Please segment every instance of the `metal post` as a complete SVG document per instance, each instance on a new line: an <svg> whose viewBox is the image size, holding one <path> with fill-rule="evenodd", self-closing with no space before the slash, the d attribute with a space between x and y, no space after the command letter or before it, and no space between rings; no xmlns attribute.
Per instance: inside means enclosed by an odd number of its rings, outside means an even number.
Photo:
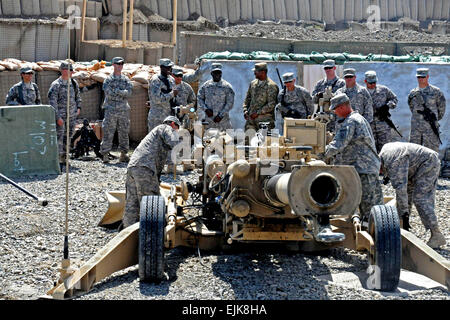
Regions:
<svg viewBox="0 0 450 320"><path fill-rule="evenodd" d="M177 49L176 51L177 43L177 0L173 0L173 31L172 38L173 52L173 61L174 59L176 64L178 63L177 54L176 55Z"/></svg>

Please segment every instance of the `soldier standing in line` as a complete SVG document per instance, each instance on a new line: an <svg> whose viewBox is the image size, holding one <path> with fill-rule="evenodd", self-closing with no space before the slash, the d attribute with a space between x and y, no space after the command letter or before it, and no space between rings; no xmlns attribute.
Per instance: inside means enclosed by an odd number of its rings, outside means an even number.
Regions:
<svg viewBox="0 0 450 320"><path fill-rule="evenodd" d="M129 158L127 154L129 147L130 110L127 98L132 94L132 83L122 72L124 61L123 57L116 57L112 59L114 71L103 83L103 89L105 93L105 99L103 104L104 114L104 119L102 123L103 133L103 137L100 148L104 163L109 162L109 153L112 148L114 135L117 128L120 154L119 162L128 162Z"/></svg>
<svg viewBox="0 0 450 320"><path fill-rule="evenodd" d="M48 93L49 104L54 108L55 112L56 128L59 152L59 159L60 163L65 163L66 151L66 125L69 125L69 143L72 136L73 136L76 119L80 113L81 107L81 99L79 86L77 82L73 79L71 77L73 73L73 67L71 63L66 62L62 62L60 68L61 76L51 83ZM70 87L69 104L69 124L66 123L67 111L67 102L68 86Z"/></svg>
<svg viewBox="0 0 450 320"><path fill-rule="evenodd" d="M440 138L439 135L439 125L438 121L442 119L445 113L446 107L446 100L444 95L438 87L429 84L429 68L418 68L416 74L418 85L419 86L411 91L408 97L408 104L412 113L410 137L409 142L419 144L429 148L439 153Z"/></svg>
<svg viewBox="0 0 450 320"><path fill-rule="evenodd" d="M363 222L368 220L372 206L383 204L383 196L381 186L379 179L380 167L381 162L376 150L374 138L368 122L362 115L352 109L349 98L344 93L340 93L331 99L331 104L330 108L336 115L342 119L338 126L338 130L332 142L326 146L326 150L324 156L326 160L336 155L335 165L347 165L354 166L359 175L362 186L362 194L360 206L360 218Z"/></svg>
<svg viewBox="0 0 450 320"><path fill-rule="evenodd" d="M6 100L6 105L41 105L41 100L40 93L38 87L32 80L34 72L31 67L27 66L20 69L22 81L18 83L11 87L7 95Z"/></svg>
<svg viewBox="0 0 450 320"><path fill-rule="evenodd" d="M428 148L413 143L397 142L393 142L384 145L379 155L381 159L381 168L384 175L389 178L393 187L396 192L396 207L404 229L409 230L409 217L413 202L426 229L431 230L431 236L427 245L435 249L446 244L445 238L439 229L437 218L435 212L435 193L440 167L440 163L438 153Z"/></svg>
<svg viewBox="0 0 450 320"><path fill-rule="evenodd" d="M253 129L258 132L260 122L269 122L269 129L273 129L275 126L275 117L274 110L276 106L279 90L277 84L267 76L268 69L267 68L267 63L264 62L255 64L254 70L255 78L250 84L243 104L243 111L246 122L244 130Z"/></svg>
<svg viewBox="0 0 450 320"><path fill-rule="evenodd" d="M278 96L279 109L283 118L288 117L298 119L306 119L311 116L314 110L314 107L311 96L306 88L300 86L295 84L295 78L294 73L288 73L283 74L282 78L285 89L281 90Z"/></svg>
<svg viewBox="0 0 450 320"><path fill-rule="evenodd" d="M175 102L177 106L185 106L192 103L195 103L196 99L195 93L194 92L192 88L188 83L184 81L183 73L182 69L178 68L173 68L172 73L172 75L174 79L175 84L175 88L178 92L177 96L175 98Z"/></svg>
<svg viewBox="0 0 450 320"><path fill-rule="evenodd" d="M150 108L148 115L148 133L155 127L161 124L164 119L171 114L171 99L173 105L173 99L178 95L178 90L174 89L175 83L171 75L173 63L170 59L165 59L160 59L160 74L156 74L150 79L148 92Z"/></svg>
<svg viewBox="0 0 450 320"><path fill-rule="evenodd" d="M335 94L341 93L345 93L348 97L350 99L350 103L353 110L358 112L367 120L369 124L373 122L373 104L371 96L367 90L367 89L360 85L356 81L356 70L352 68L348 68L343 71L346 86L337 90Z"/></svg>
<svg viewBox="0 0 450 320"><path fill-rule="evenodd" d="M318 104L320 99L324 97L324 94L327 88L331 88L331 93L334 94L339 89L345 87L345 82L343 79L336 77L336 65L334 60L329 59L323 62L323 68L326 75L324 79L319 80L316 84L312 93L313 103ZM335 122L334 115L332 115L332 119L330 121L327 125L327 130L334 133L335 127Z"/></svg>
<svg viewBox="0 0 450 320"><path fill-rule="evenodd" d="M374 119L371 125L375 140L378 153L385 143L392 142L391 129L391 124L394 128L392 129L397 130L395 126L389 118L390 116L389 110L393 110L397 106L398 100L396 95L386 86L377 84L377 75L375 71L367 71L365 74L365 81L367 89L372 98L374 115Z"/></svg>
<svg viewBox="0 0 450 320"><path fill-rule="evenodd" d="M199 119L207 122L205 129L212 128L216 128L222 131L232 128L230 120L229 113L233 107L235 93L230 83L222 79L222 65L219 63L212 63L211 68L211 74L212 78L201 85L199 89L197 98L198 106L198 115Z"/></svg>
<svg viewBox="0 0 450 320"><path fill-rule="evenodd" d="M164 119L163 123L155 127L140 143L133 153L127 167L126 190L126 202L122 225L119 230L123 227L127 227L139 221L140 203L144 195L160 195L160 176L170 151L177 145L179 140L177 131L181 124L175 116L169 116Z"/></svg>

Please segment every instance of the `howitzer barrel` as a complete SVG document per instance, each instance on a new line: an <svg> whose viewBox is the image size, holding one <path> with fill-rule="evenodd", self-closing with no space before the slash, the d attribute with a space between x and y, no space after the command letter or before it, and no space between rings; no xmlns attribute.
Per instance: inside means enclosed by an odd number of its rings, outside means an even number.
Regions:
<svg viewBox="0 0 450 320"><path fill-rule="evenodd" d="M271 204L279 207L290 206L295 215L317 214L340 215L351 215L355 210L359 203L361 195L361 186L359 178L354 168L346 166L324 166L320 165L316 166L307 165L295 168L291 173L279 174L267 179L265 183L265 195Z"/></svg>

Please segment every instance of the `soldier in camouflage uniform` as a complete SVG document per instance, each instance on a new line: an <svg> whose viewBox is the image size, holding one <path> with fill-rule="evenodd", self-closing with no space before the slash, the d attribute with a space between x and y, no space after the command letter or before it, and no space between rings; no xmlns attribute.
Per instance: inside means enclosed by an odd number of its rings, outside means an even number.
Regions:
<svg viewBox="0 0 450 320"><path fill-rule="evenodd" d="M345 87L345 82L343 79L336 77L336 66L335 61L330 59L323 62L323 68L326 75L324 79L319 80L316 84L312 93L313 101L314 104L319 104L320 97L321 99L325 91L328 87L331 87L331 91L334 95L338 89ZM327 130L333 132L335 128L335 124L334 113L332 117L327 125Z"/></svg>
<svg viewBox="0 0 450 320"><path fill-rule="evenodd" d="M31 67L26 66L20 69L22 81L18 83L11 87L7 95L6 100L6 105L41 105L41 100L40 93L37 85L31 81L33 76L34 72Z"/></svg>
<svg viewBox="0 0 450 320"><path fill-rule="evenodd" d="M438 134L439 132L439 125L438 121L442 119L445 113L446 105L446 100L444 95L440 89L430 84L429 83L429 69L425 68L417 69L416 74L419 86L411 91L408 97L408 104L412 113L410 137L409 142L419 144L438 152L440 143L438 136L433 130L429 122L425 120L422 113L424 110L424 105L430 109L436 120L434 122Z"/></svg>
<svg viewBox="0 0 450 320"><path fill-rule="evenodd" d="M198 115L199 119L208 122L204 129L216 128L222 131L232 128L229 116L229 113L233 107L235 93L230 83L222 79L222 65L219 63L212 63L211 68L211 74L212 78L201 85L198 92L197 103L198 101Z"/></svg>
<svg viewBox="0 0 450 320"><path fill-rule="evenodd" d="M105 99L103 104L104 114L104 119L102 123L103 133L103 138L101 143L100 152L102 154L104 163L109 162L109 153L112 149L113 139L117 128L120 154L119 162L126 162L130 160L127 154L129 148L130 109L127 99L132 94L132 84L130 80L121 73L123 68L124 59L120 57L116 57L112 59L112 64L114 68L114 72L103 82L103 88L105 95Z"/></svg>
<svg viewBox="0 0 450 320"><path fill-rule="evenodd" d="M277 84L267 76L267 63L257 63L253 70L256 78L250 84L244 101L243 108L244 117L246 121L245 130L252 129L259 131L259 122L269 122L269 129L273 129L275 126L275 119L274 110L276 106L279 90Z"/></svg>
<svg viewBox="0 0 450 320"><path fill-rule="evenodd" d="M171 75L173 63L170 59L160 59L160 74L156 74L150 79L148 92L149 96L150 109L148 115L148 133L155 127L161 124L164 119L171 114L171 99L173 105L173 99L177 96L178 92L175 88L175 83Z"/></svg>
<svg viewBox="0 0 450 320"><path fill-rule="evenodd" d="M392 141L391 128L386 122L380 119L380 112L388 112L396 107L398 102L397 96L386 86L377 84L377 75L375 71L369 71L365 73L365 81L367 89L372 98L374 115L374 119L371 125L372 131L376 142L377 152L379 152L383 146L385 144Z"/></svg>
<svg viewBox="0 0 450 320"><path fill-rule="evenodd" d="M127 167L126 190L126 201L125 210L123 218L123 227L127 227L139 221L140 204L141 200L144 195L159 195L160 191L159 186L161 173L170 152L178 143L178 136L177 131L181 125L178 119L173 116L169 116L159 125L154 128L140 143L133 153Z"/></svg>
<svg viewBox="0 0 450 320"><path fill-rule="evenodd" d="M66 151L66 125L69 125L69 143L72 136L73 136L76 119L80 113L81 107L81 99L79 85L71 76L73 73L73 68L72 64L66 62L62 62L60 68L61 76L51 83L48 93L49 104L54 108L55 112L56 128L59 151L60 163L65 163ZM69 109L69 124L66 123L67 111L67 99L68 85L70 86Z"/></svg>
<svg viewBox="0 0 450 320"><path fill-rule="evenodd" d="M396 205L398 213L401 218L408 218L410 214L413 202L425 228L431 230L431 238L427 244L432 248L437 248L446 244L445 238L439 229L436 215L434 210L435 204L435 193L440 167L440 163L438 153L430 149L417 144L401 142L394 142L385 144L379 155L382 162L381 168L384 175L390 179L392 185L396 192Z"/></svg>
<svg viewBox="0 0 450 320"><path fill-rule="evenodd" d="M289 117L297 119L306 119L311 116L314 110L314 106L312 100L312 98L307 89L295 84L295 77L293 73L285 73L282 77L285 88L281 90L278 96L279 109L283 117Z"/></svg>
<svg viewBox="0 0 450 320"><path fill-rule="evenodd" d="M379 179L380 165L380 159L376 151L375 143L371 129L367 120L357 112L352 109L349 98L345 94L341 93L332 98L330 108L336 115L342 119L337 121L342 121L338 126L338 130L332 142L326 146L325 158L326 160L336 155L335 165L349 165L354 166L360 177L362 188L362 194L360 206L360 218L365 221L368 221L370 211L373 206L383 204L383 198L381 186Z"/></svg>
<svg viewBox="0 0 450 320"><path fill-rule="evenodd" d="M337 90L335 94L341 93L345 93L350 100L351 107L358 112L367 120L369 124L373 122L373 104L371 96L367 89L356 83L356 70L352 68L344 69L344 77L346 84L346 86Z"/></svg>
<svg viewBox="0 0 450 320"><path fill-rule="evenodd" d="M194 92L192 88L188 83L183 80L184 78L182 69L178 68L173 68L172 73L172 75L174 79L175 84L175 88L178 92L177 96L175 98L175 102L177 106L185 106L192 103L195 103L196 97Z"/></svg>

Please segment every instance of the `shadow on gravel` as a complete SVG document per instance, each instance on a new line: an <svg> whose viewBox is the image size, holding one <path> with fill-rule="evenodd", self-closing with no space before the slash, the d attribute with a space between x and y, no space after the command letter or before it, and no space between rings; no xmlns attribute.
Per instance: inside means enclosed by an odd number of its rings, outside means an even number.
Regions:
<svg viewBox="0 0 450 320"><path fill-rule="evenodd" d="M247 244L217 256L218 261L212 265L213 274L230 284L236 300L325 300L330 299L325 288L326 283L315 278L317 274L330 273L329 268L320 261L321 256L328 255L329 251L313 254L305 254L291 251L284 246L263 244Z"/></svg>

